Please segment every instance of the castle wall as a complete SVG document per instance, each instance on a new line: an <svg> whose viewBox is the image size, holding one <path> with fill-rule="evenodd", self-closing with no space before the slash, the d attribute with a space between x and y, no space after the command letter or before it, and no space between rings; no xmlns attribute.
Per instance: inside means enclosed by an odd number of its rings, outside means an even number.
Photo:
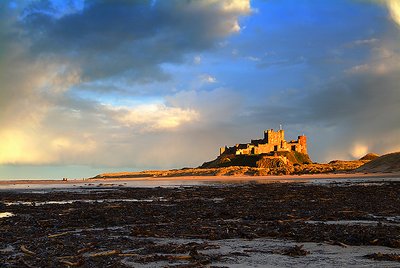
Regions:
<svg viewBox="0 0 400 268"><path fill-rule="evenodd" d="M260 144L254 148L254 153L257 154L270 153L268 152L274 151L274 145L272 144Z"/></svg>
<svg viewBox="0 0 400 268"><path fill-rule="evenodd" d="M224 147L220 148L220 155L226 153L233 153L237 155L263 154L270 153L276 151L295 151L307 154L307 138L303 135L298 137L297 141L295 140L288 142L284 139L284 130L275 131L271 129L264 132L264 139L252 140L251 139L251 143L243 144L237 144L233 147Z"/></svg>
<svg viewBox="0 0 400 268"><path fill-rule="evenodd" d="M251 154L251 150L247 148L245 149L237 149L235 153L237 155L249 155Z"/></svg>

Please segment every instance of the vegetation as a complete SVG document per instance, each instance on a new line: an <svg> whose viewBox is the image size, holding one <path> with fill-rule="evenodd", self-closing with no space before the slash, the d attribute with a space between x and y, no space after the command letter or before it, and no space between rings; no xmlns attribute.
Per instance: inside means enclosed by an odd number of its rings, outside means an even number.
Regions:
<svg viewBox="0 0 400 268"><path fill-rule="evenodd" d="M400 172L400 152L395 152L397 153L393 153L387 154L373 160L358 168L357 171L362 172Z"/></svg>
<svg viewBox="0 0 400 268"><path fill-rule="evenodd" d="M336 160L324 164L312 163L308 155L297 152L280 152L273 155L268 154L256 155L242 155L224 154L212 161L206 162L201 166L197 168L188 168L169 170L111 173L101 174L93 178L123 178L168 177L191 176L264 176L269 175L310 174L332 173L353 172L400 172L400 153L395 153L386 155L379 157L374 160L365 160L372 156L369 154L359 160L350 161Z"/></svg>
<svg viewBox="0 0 400 268"><path fill-rule="evenodd" d="M298 152L292 152L283 151L281 152L276 152L269 154L245 155L223 154L216 159L212 161L203 163L203 165L199 168L213 168L233 166L243 166L265 168L275 168L282 167L282 165L292 164L307 164L312 162L308 155Z"/></svg>

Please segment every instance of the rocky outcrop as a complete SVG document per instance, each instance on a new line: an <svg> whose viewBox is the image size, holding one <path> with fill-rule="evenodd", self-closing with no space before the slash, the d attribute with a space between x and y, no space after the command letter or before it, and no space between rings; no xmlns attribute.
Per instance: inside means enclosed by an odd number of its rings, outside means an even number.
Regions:
<svg viewBox="0 0 400 268"><path fill-rule="evenodd" d="M312 162L308 155L298 152L293 151L289 152L282 151L284 152L277 152L269 154L249 155L245 155L223 154L216 158L215 160L203 163L199 168L215 168L235 166L243 166L261 168L279 168L292 166L294 165L307 164Z"/></svg>

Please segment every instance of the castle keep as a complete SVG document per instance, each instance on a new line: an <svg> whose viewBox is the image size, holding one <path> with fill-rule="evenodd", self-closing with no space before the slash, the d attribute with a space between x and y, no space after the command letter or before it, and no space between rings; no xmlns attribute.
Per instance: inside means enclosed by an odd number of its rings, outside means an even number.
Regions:
<svg viewBox="0 0 400 268"><path fill-rule="evenodd" d="M225 146L220 148L220 155L225 154L245 155L260 154L264 154L282 151L294 151L302 153L307 154L307 139L305 135L298 136L298 140L292 140L288 142L284 139L284 130L275 131L272 129L264 131L264 139L253 140L249 143L243 144L237 144L233 147L229 147Z"/></svg>

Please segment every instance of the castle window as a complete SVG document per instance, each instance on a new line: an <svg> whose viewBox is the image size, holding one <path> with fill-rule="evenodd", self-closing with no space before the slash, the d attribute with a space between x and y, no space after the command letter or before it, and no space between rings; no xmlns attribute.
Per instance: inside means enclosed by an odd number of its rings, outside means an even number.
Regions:
<svg viewBox="0 0 400 268"><path fill-rule="evenodd" d="M276 144L274 147L274 151L278 151L278 146Z"/></svg>
<svg viewBox="0 0 400 268"><path fill-rule="evenodd" d="M292 151L296 151L296 146L294 145L292 145L291 148Z"/></svg>

